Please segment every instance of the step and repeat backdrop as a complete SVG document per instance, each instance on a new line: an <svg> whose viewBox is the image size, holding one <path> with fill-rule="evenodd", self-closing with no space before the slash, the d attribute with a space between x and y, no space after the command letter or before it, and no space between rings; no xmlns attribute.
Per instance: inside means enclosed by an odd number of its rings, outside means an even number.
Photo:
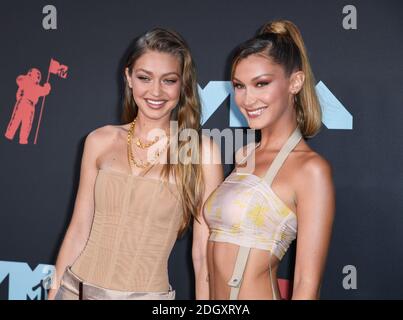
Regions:
<svg viewBox="0 0 403 320"><path fill-rule="evenodd" d="M93 129L109 124L121 124L123 81L122 66L126 51L133 38L154 27L172 28L182 34L189 44L197 64L199 91L203 106L203 129L242 130L247 139L247 124L237 111L229 78L229 55L236 45L252 36L263 23L275 19L290 19L300 28L306 44L317 83L316 87L323 112L323 127L320 133L307 142L332 163L336 190L336 217L321 292L321 299L403 299L403 249L401 243L403 228L403 145L403 95L403 5L401 1L308 1L287 0L215 1L211 0L133 1L1 1L0 8L0 104L0 151L1 155L0 204L0 299L47 299L46 281L53 272L56 257L72 213L79 180L79 173L84 139ZM178 299L194 299L194 281L191 257L191 229L176 244L169 260L169 277ZM282 290L291 290L295 245L282 262L279 276ZM229 164L224 167L228 175L233 167Z"/></svg>

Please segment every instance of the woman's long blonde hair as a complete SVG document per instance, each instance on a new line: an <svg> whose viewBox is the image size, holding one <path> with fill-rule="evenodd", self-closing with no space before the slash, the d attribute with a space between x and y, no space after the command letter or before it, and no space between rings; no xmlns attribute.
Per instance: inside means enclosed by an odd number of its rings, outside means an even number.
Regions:
<svg viewBox="0 0 403 320"><path fill-rule="evenodd" d="M154 51L172 54L177 57L181 65L182 75L182 85L178 104L172 112L171 119L178 122L178 134L174 137L179 137L180 133L189 129L197 130L198 136L198 140L192 144L189 156L197 160L187 164L183 163L179 160L178 163L171 163L170 158L171 151L168 147L168 164L164 165L163 175L167 180L172 173L175 178L181 198L181 202L183 210L183 219L178 234L179 235L183 234L193 217L197 218L198 213L201 208L204 190L203 176L201 165L201 127L200 123L201 113L200 100L199 100L196 76L196 69L188 46L182 37L177 33L173 31L160 28L156 28L149 31L135 40L132 45L124 67L128 69L130 76L132 72L134 64L138 58L148 51ZM123 75L125 86L122 120L126 123L131 122L137 116L138 108L133 97L132 90L129 86L123 71ZM181 150L189 141L178 140L173 142L177 145L176 150ZM171 146L173 137L171 135Z"/></svg>
<svg viewBox="0 0 403 320"><path fill-rule="evenodd" d="M231 75L233 76L236 67L240 61L250 55L263 53L274 62L284 67L286 75L289 76L296 71L302 71L305 75L305 80L302 88L296 96L295 105L298 125L304 137L312 137L318 132L322 124L322 113L315 89L315 81L308 57L306 48L299 30L292 22L285 20L279 20L267 23L261 28L256 36L240 45L236 50L232 62L232 70Z"/></svg>

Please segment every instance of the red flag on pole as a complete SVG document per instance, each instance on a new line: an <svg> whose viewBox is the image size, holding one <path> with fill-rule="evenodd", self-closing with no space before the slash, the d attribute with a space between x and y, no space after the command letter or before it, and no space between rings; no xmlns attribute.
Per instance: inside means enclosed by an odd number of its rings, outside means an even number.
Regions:
<svg viewBox="0 0 403 320"><path fill-rule="evenodd" d="M64 79L67 77L68 66L60 64L57 60L51 59L49 70L50 73L55 74Z"/></svg>
<svg viewBox="0 0 403 320"><path fill-rule="evenodd" d="M49 82L50 74L55 74L64 79L68 77L67 76L68 66L60 64L58 61L51 58L49 66L47 80L46 79L47 84ZM40 125L46 96L44 96L42 102L36 133L34 143L36 145Z"/></svg>

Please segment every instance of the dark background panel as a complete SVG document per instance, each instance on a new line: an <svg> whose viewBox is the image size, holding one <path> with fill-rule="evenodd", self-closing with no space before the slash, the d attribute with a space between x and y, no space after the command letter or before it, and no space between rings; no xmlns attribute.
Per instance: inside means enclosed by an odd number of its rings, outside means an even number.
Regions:
<svg viewBox="0 0 403 320"><path fill-rule="evenodd" d="M121 67L124 54L133 38L155 26L173 28L182 34L189 43L197 64L199 84L203 87L211 80L228 80L228 55L236 45L249 37L265 22L277 18L286 18L296 23L303 34L317 81L323 81L353 116L353 130L329 130L325 127L309 144L330 161L333 167L337 196L337 212L322 290L322 299L394 299L403 297L403 251L400 244L401 240L403 199L402 192L403 171L399 170L403 160L401 123L403 119L402 60L403 4L399 1L257 1L159 1L52 1L58 12L58 30L47 31L42 28L42 9L48 1L3 1L0 5L0 41L1 45L0 74L0 126L2 133L0 140L1 168L0 261L26 262L33 268L39 264L54 264L57 252L72 212L78 184L79 169L84 139L89 132L103 125L120 123L122 82ZM15 103L16 77L32 67L40 68L44 79L51 56L70 68L67 80L51 75L52 92L46 99L37 145L32 144L42 99L37 104L34 124L28 145L18 145L18 137L11 141L3 137ZM170 278L179 299L193 299L193 278L190 252L192 235L190 230L175 246L169 262ZM229 103L228 98L203 127L223 129L229 127ZM342 268L347 265L355 265L358 273L358 289L346 291L342 285L343 277ZM344 30L342 8L349 3L357 8L358 30ZM293 249L282 262L280 277L288 278L292 276ZM7 280L0 284L0 299L7 299ZM231 169L229 165L225 167L227 175Z"/></svg>

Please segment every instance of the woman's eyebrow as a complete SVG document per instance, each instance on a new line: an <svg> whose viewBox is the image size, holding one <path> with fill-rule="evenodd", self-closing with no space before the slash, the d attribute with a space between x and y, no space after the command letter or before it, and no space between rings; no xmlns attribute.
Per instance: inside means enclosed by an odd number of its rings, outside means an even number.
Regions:
<svg viewBox="0 0 403 320"><path fill-rule="evenodd" d="M150 75L153 75L153 72L147 70L142 68L137 69L135 70L136 72L141 71ZM179 78L180 76L177 72L171 71L173 72L169 72L161 75L164 76L165 76L173 74L178 76Z"/></svg>

